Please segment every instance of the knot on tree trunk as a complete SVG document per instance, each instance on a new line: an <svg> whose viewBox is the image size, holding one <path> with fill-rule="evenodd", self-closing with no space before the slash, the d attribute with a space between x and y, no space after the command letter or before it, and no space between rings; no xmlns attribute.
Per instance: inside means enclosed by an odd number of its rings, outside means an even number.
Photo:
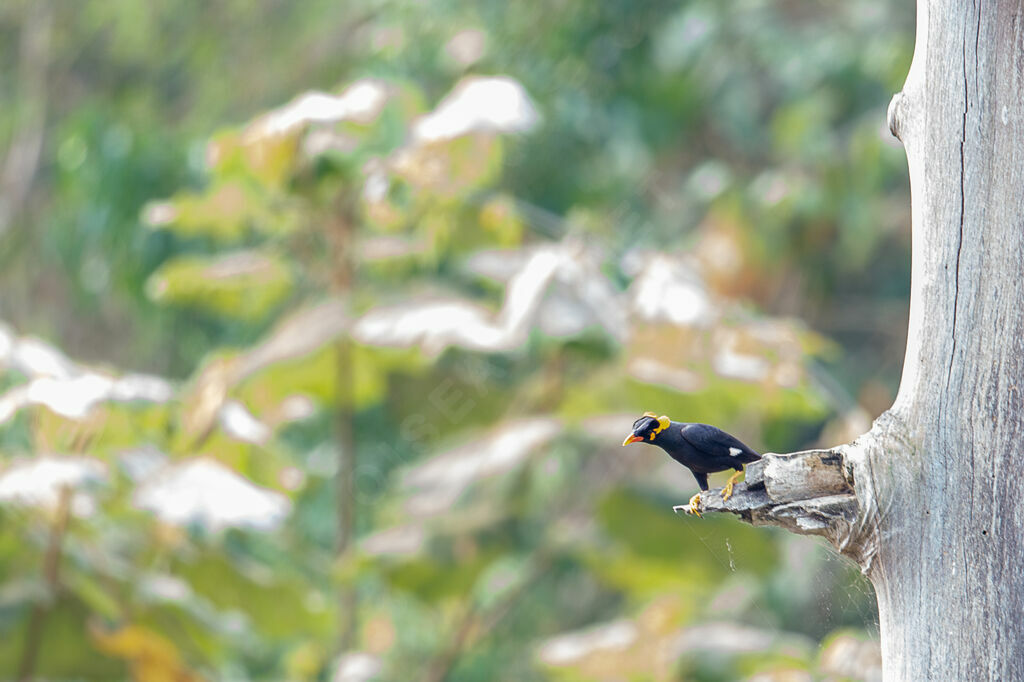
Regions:
<svg viewBox="0 0 1024 682"><path fill-rule="evenodd" d="M907 109L909 106L909 101L905 94L901 91L896 93L891 99L890 103L887 110L887 121L888 127L892 135L899 140L904 141L905 121L907 117Z"/></svg>
<svg viewBox="0 0 1024 682"><path fill-rule="evenodd" d="M720 488L701 494L701 512L730 512L755 526L774 525L801 534L824 536L842 553L851 557L864 567L871 552L869 535L861 532L864 527L854 483L854 468L848 445L829 449L810 450L785 454L765 453L761 460L747 465L745 482L737 484L729 500L723 500Z"/></svg>

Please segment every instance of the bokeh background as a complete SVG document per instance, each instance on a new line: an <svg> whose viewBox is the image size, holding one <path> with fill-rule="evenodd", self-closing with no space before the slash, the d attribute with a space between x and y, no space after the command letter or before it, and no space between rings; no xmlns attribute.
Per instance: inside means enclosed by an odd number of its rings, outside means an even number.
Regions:
<svg viewBox="0 0 1024 682"><path fill-rule="evenodd" d="M619 447L633 419L645 410L720 425L761 451L783 452L844 441L863 431L894 396L902 360L909 281L909 200L904 155L885 130L885 106L905 77L912 53L913 3L876 0L606 1L227 0L223 2L6 0L0 17L0 679L193 681L197 680L805 680L878 679L877 624L870 585L820 542L723 518L672 515L697 488L689 474L654 447Z"/></svg>

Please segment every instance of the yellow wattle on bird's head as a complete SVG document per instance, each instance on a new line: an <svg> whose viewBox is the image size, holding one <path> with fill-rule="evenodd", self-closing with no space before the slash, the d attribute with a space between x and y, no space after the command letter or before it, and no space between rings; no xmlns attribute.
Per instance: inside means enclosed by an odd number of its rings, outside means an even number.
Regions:
<svg viewBox="0 0 1024 682"><path fill-rule="evenodd" d="M646 441L644 440L654 441L657 434L666 429L671 423L670 419L665 415L657 416L652 412L645 412L642 417L636 420L633 425L633 431L623 442L623 446L636 442Z"/></svg>

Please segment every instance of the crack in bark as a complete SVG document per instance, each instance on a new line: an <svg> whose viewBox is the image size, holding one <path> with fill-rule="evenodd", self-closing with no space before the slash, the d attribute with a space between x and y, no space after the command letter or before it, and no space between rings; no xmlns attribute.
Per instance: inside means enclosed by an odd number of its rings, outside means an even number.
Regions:
<svg viewBox="0 0 1024 682"><path fill-rule="evenodd" d="M962 64L964 88L964 103L960 147L960 181L961 197L958 241L955 270L953 319L952 324L952 347L946 385L948 390L956 355L956 340L959 288L960 265L964 230L966 190L965 185L966 179L965 149L967 130L967 120L969 108L969 91L967 65L967 27L965 23L964 29L962 57ZM979 68L978 58L981 24L981 0L972 4L977 10L977 18L974 50L975 64L975 88L978 92L978 85L977 81Z"/></svg>
<svg viewBox="0 0 1024 682"><path fill-rule="evenodd" d="M976 27L975 46L975 91L980 92L978 80L978 75L980 71L979 64L979 50L982 9L983 0L978 0L977 2L978 14L977 12L978 19Z"/></svg>
<svg viewBox="0 0 1024 682"><path fill-rule="evenodd" d="M960 264L964 230L966 190L965 185L965 148L967 128L967 118L969 106L969 99L967 65L967 36L965 23L962 45L962 63L964 90L964 102L960 148L960 184L961 196L959 226L959 236L957 246L954 286L954 299L952 329L952 346L947 375L946 387L949 388L951 377L956 355L956 333L958 306ZM977 57L977 38L976 36L975 56ZM980 17L979 15L978 29L980 33Z"/></svg>

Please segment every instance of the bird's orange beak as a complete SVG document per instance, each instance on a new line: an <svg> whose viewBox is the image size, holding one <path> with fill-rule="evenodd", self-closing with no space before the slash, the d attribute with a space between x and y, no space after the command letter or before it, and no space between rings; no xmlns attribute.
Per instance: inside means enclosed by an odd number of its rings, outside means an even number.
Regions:
<svg viewBox="0 0 1024 682"><path fill-rule="evenodd" d="M622 445L625 446L631 443L643 441L642 437L634 435L629 435L631 436L627 436Z"/></svg>

